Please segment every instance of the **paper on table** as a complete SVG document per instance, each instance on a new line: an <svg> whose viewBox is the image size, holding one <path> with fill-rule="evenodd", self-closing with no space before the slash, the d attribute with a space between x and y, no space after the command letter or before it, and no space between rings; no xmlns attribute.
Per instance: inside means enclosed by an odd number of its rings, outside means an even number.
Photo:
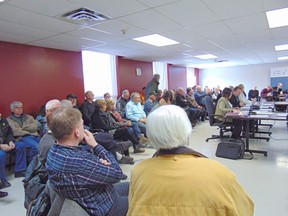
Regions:
<svg viewBox="0 0 288 216"><path fill-rule="evenodd" d="M269 116L267 115L250 115L251 118L269 118Z"/></svg>
<svg viewBox="0 0 288 216"><path fill-rule="evenodd" d="M286 117L288 114L286 113L281 113L277 114L277 117Z"/></svg>

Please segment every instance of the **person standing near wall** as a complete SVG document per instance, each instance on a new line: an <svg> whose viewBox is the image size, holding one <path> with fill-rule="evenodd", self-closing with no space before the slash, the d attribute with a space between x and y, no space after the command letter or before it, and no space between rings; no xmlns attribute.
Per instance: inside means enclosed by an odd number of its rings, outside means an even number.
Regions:
<svg viewBox="0 0 288 216"><path fill-rule="evenodd" d="M145 97L146 99L149 98L149 94L150 92L154 92L158 93L158 85L160 84L159 79L160 81L160 75L158 74L154 74L154 75L151 81L149 81L146 88Z"/></svg>

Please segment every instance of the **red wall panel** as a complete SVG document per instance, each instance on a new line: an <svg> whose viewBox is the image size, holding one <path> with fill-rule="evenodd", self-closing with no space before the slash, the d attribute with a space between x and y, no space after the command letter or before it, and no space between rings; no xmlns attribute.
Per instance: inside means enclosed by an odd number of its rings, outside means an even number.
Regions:
<svg viewBox="0 0 288 216"><path fill-rule="evenodd" d="M169 81L169 89L172 89L177 90L178 87L183 87L184 89L184 91L187 87L187 74L186 67L182 67L169 65L168 70L168 74L169 78L168 83Z"/></svg>
<svg viewBox="0 0 288 216"><path fill-rule="evenodd" d="M29 113L36 116L41 105L54 98L61 99L65 98L68 93L72 93L76 94L81 102L85 99L83 95L84 87L82 69L82 63L81 52L73 52L30 46L4 42L0 42L0 75L1 79L0 90L0 112L3 116L7 116L10 112L9 105L14 100L19 100L24 104L24 113Z"/></svg>
<svg viewBox="0 0 288 216"><path fill-rule="evenodd" d="M124 59L120 57L118 57L117 65L117 69L118 91L118 97L119 97L124 89L129 89L130 93L135 92L135 91L140 93L142 89L142 87L147 86L147 83L152 79L153 75L153 67L152 62L147 62L131 60ZM142 73L142 75L140 76L136 76L136 68L140 68Z"/></svg>

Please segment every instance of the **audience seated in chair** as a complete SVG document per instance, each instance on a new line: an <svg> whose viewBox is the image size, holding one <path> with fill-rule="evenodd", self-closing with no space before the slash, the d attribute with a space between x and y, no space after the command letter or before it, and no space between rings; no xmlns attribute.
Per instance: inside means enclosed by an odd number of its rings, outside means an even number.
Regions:
<svg viewBox="0 0 288 216"><path fill-rule="evenodd" d="M38 144L40 140L40 138L37 130L38 128L38 122L31 115L25 114L23 112L23 104L19 101L14 101L10 104L10 108L12 113L8 116L7 120L12 129L15 140L21 142L25 143L25 146L28 151L27 152L28 164L38 152Z"/></svg>
<svg viewBox="0 0 288 216"><path fill-rule="evenodd" d="M108 99L107 101L106 99L107 112L109 112L116 122L122 123L123 125L127 127L131 127L133 130L135 135L138 139L140 144L145 145L149 143L149 140L142 134L137 122L133 122L129 120L125 119L123 119L119 113L117 111L115 107L115 103L112 99Z"/></svg>
<svg viewBox="0 0 288 216"><path fill-rule="evenodd" d="M108 152L94 140L93 134L83 128L83 122L81 114L78 110L69 108L59 108L49 116L49 127L57 141L51 148L47 158L46 165L51 186L58 194L64 197L75 201L91 215L115 215L122 216L126 215L128 207L128 199L129 183L125 183L115 184L121 179L122 171L113 155ZM94 150L92 152L82 148L78 144L84 140Z"/></svg>
<svg viewBox="0 0 288 216"><path fill-rule="evenodd" d="M107 112L107 106L105 100L101 99L97 99L96 102L96 109L91 119L92 127L92 129L101 129L112 134L113 134L114 139L123 140L128 140L132 142L133 143L134 153L142 153L146 151L140 147L143 147L139 143L138 139L135 135L134 131L132 127L127 127L126 123L124 122L116 122L109 112Z"/></svg>
<svg viewBox="0 0 288 216"><path fill-rule="evenodd" d="M116 105L116 109L119 114L120 112L121 117L124 118L125 118L126 110L125 111L126 105L129 101L130 93L127 89L125 90L123 90L122 94L118 100L117 99Z"/></svg>
<svg viewBox="0 0 288 216"><path fill-rule="evenodd" d="M149 94L149 98L145 101L144 106L144 111L146 114L147 117L155 105L157 105L158 101L157 100L157 93L155 92L150 92Z"/></svg>
<svg viewBox="0 0 288 216"><path fill-rule="evenodd" d="M26 167L27 163L26 158L26 144L22 142L18 141L15 141L12 130L6 119L2 118L1 113L0 116L0 175L1 187L0 189L6 188L11 186L11 184L7 181L5 169L5 164L6 154L15 154L15 159L16 157L14 169L15 171L15 177L23 177L25 174ZM1 194L5 196L6 193Z"/></svg>
<svg viewBox="0 0 288 216"><path fill-rule="evenodd" d="M148 116L147 123L147 134L152 144L157 151L151 159L144 160L135 166L131 173L131 179L129 197L129 205L128 216L140 215L169 215L186 216L190 215L197 216L240 215L253 216L254 206L253 202L237 180L235 175L228 169L221 164L213 160L208 159L204 155L189 148L189 141L193 141L192 128L185 112L177 106L172 105L170 106L162 106L154 111Z"/></svg>
<svg viewBox="0 0 288 216"><path fill-rule="evenodd" d="M242 91L240 87L238 86L237 86L233 88L231 97L229 97L229 101L235 109L236 107L240 108L242 107L246 104L242 101L241 101L239 97L240 97ZM222 96L223 98L223 93Z"/></svg>
<svg viewBox="0 0 288 216"><path fill-rule="evenodd" d="M231 128L232 124L220 121L216 121L215 118L215 111L216 105L215 107L214 101L211 96L206 96L205 98L205 102L209 118L209 122L210 126L214 126L219 127L220 130L219 135L212 135L212 137L206 139L206 143L207 142L212 139L222 139L228 136L224 136L224 133L230 131L228 132L232 131Z"/></svg>
<svg viewBox="0 0 288 216"><path fill-rule="evenodd" d="M136 122L138 125L141 131L144 135L146 138L146 115L141 105L140 100L140 94L136 92L135 92L131 94L130 100L127 104L125 109L126 113L126 118L128 119L132 122Z"/></svg>
<svg viewBox="0 0 288 216"><path fill-rule="evenodd" d="M76 95L71 93L72 94L68 94L66 97L67 100L71 101L73 108L79 109L78 101L77 100L77 96Z"/></svg>
<svg viewBox="0 0 288 216"><path fill-rule="evenodd" d="M199 85L197 86L196 87L196 91L194 92L194 96L197 103L201 106L205 107L205 102L204 97L206 96L206 92L202 91L202 87Z"/></svg>
<svg viewBox="0 0 288 216"><path fill-rule="evenodd" d="M251 100L256 99L256 101L259 101L259 91L257 90L257 86L254 86L253 89L249 90L248 95L248 99Z"/></svg>
<svg viewBox="0 0 288 216"><path fill-rule="evenodd" d="M196 127L197 119L199 119L202 113L201 111L196 108L190 107L188 106L190 105L187 100L185 96L185 92L183 88L182 87L178 87L180 88L177 88L177 92L175 97L176 101L176 105L180 106L186 112L193 128L195 125Z"/></svg>
<svg viewBox="0 0 288 216"><path fill-rule="evenodd" d="M193 93L192 88L188 87L186 90L186 98L189 105L189 107L194 108L200 111L201 112L200 117L201 115L201 121L205 121L206 113L206 108L202 106L199 105L196 101Z"/></svg>
<svg viewBox="0 0 288 216"><path fill-rule="evenodd" d="M269 85L261 91L261 99L265 99L267 101L273 101L273 88Z"/></svg>
<svg viewBox="0 0 288 216"><path fill-rule="evenodd" d="M86 98L82 105L80 109L83 117L84 123L86 126L91 128L91 117L95 110L95 104L93 100L94 100L94 95L92 91L87 91L85 94L85 98Z"/></svg>
<svg viewBox="0 0 288 216"><path fill-rule="evenodd" d="M224 121L228 122L232 122L233 127L232 134L231 138L238 139L242 138L240 136L242 130L242 126L243 124L242 120L234 119L233 120L229 119L225 119L224 117L228 112L232 112L239 113L239 108L237 107L233 108L233 107L229 101L229 100L232 96L232 90L229 88L224 88L223 93L222 91L222 96L219 100L216 106L215 117L215 119L222 122ZM234 89L237 88L236 86ZM240 90L235 90L238 91Z"/></svg>

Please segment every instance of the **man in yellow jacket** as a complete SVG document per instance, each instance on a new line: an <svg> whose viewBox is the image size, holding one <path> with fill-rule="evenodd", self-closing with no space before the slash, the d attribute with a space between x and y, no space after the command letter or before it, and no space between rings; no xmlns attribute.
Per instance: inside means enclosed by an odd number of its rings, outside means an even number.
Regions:
<svg viewBox="0 0 288 216"><path fill-rule="evenodd" d="M172 105L167 105L159 108L149 115L147 123L147 134L152 145L158 150L153 157L140 163L132 170L129 195L129 207L128 216L154 215L161 216L175 215L180 216L225 216L252 216L254 209L253 201L237 181L235 175L224 166L185 146L189 144L189 139L191 136L192 128L185 112L179 107Z"/></svg>

